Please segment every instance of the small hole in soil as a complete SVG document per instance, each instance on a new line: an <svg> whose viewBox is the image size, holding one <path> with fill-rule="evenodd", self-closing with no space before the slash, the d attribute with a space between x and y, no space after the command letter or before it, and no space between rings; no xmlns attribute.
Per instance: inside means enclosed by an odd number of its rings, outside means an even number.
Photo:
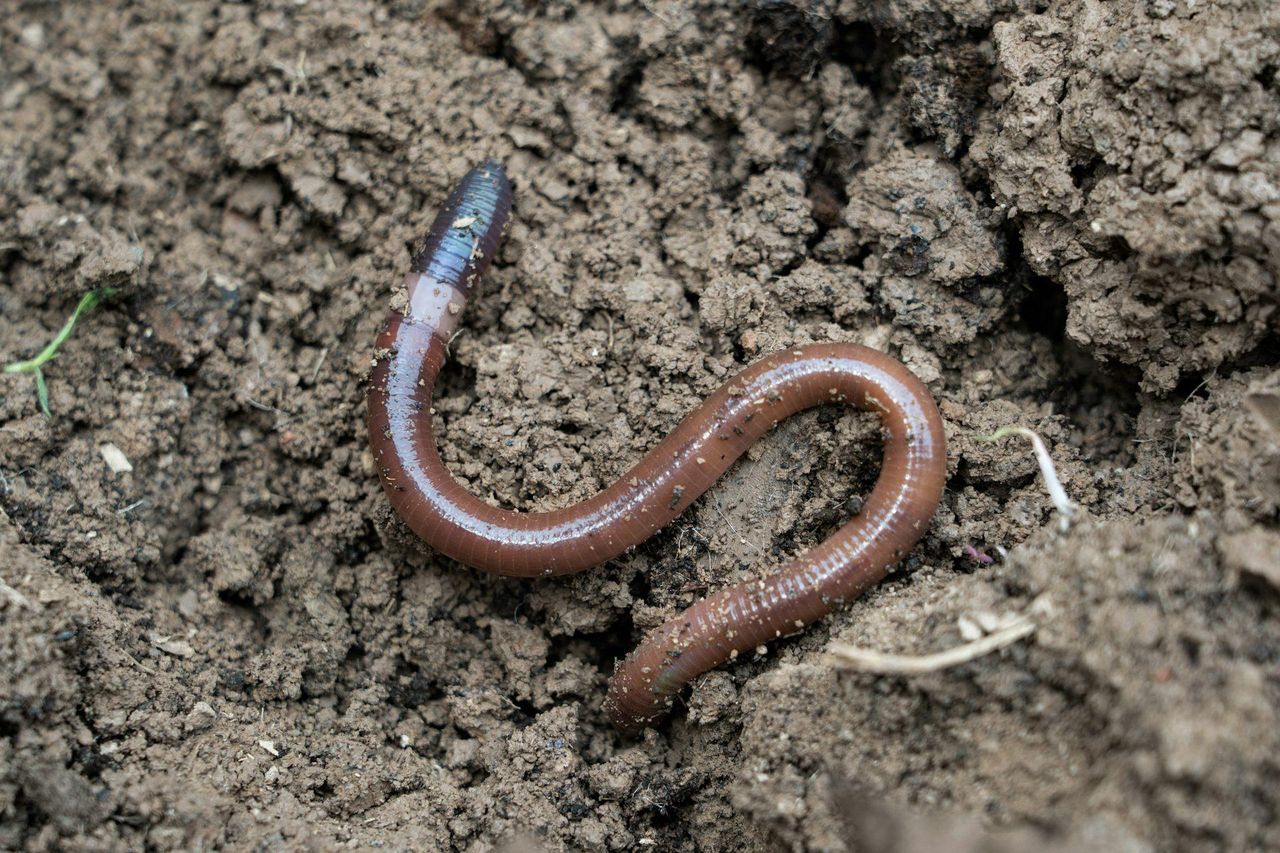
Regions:
<svg viewBox="0 0 1280 853"><path fill-rule="evenodd" d="M818 231L809 242L810 247L817 244L829 229L843 223L843 210L848 201L844 183L846 178L841 172L840 158L837 151L829 145L823 147L817 154L807 181L808 195L812 205L813 215L820 227Z"/></svg>
<svg viewBox="0 0 1280 853"><path fill-rule="evenodd" d="M394 706L404 708L415 708L444 697L444 690L436 681L414 665L401 659L397 663L397 672L388 685L388 702Z"/></svg>
<svg viewBox="0 0 1280 853"><path fill-rule="evenodd" d="M1280 74L1278 74L1278 66L1269 64L1263 66L1254 79L1265 88L1273 87L1280 78Z"/></svg>
<svg viewBox="0 0 1280 853"><path fill-rule="evenodd" d="M630 58L622 63L615 72L610 83L612 91L609 108L611 114L627 114L633 111L638 101L638 89L643 81L644 65L639 59L636 50L638 46L638 39L626 36L619 46L619 54Z"/></svg>
<svg viewBox="0 0 1280 853"><path fill-rule="evenodd" d="M1195 374L1189 374L1180 378L1175 390L1175 396L1184 400L1195 398L1205 399L1209 396L1208 385L1209 377Z"/></svg>
<svg viewBox="0 0 1280 853"><path fill-rule="evenodd" d="M587 662L605 675L612 675L616 662L626 657L641 638L636 634L631 612L628 610L620 612L613 627L603 631L575 636L574 648L578 650L590 649L592 653L587 658Z"/></svg>
<svg viewBox="0 0 1280 853"><path fill-rule="evenodd" d="M1069 168L1074 188L1086 193L1093 189L1099 172L1105 165L1104 161L1097 157L1093 157L1086 161L1074 164Z"/></svg>
<svg viewBox="0 0 1280 853"><path fill-rule="evenodd" d="M1192 665L1196 665L1200 663L1201 649L1201 645L1199 641L1190 637L1182 637L1180 641L1184 651Z"/></svg>
<svg viewBox="0 0 1280 853"><path fill-rule="evenodd" d="M524 699L517 699L512 697L508 697L512 703L524 718L516 723L522 728L532 723L539 713L532 701Z"/></svg>
<svg viewBox="0 0 1280 853"><path fill-rule="evenodd" d="M243 590L227 589L217 591L218 598L225 604L235 607L239 607L254 610L256 609L252 596L249 592Z"/></svg>
<svg viewBox="0 0 1280 853"><path fill-rule="evenodd" d="M1026 283L1031 292L1022 302L1019 310L1021 319L1030 329L1043 335L1056 343L1064 339L1067 314L1067 300L1065 292L1061 285L1047 278L1029 273Z"/></svg>
<svg viewBox="0 0 1280 853"><path fill-rule="evenodd" d="M847 25L838 26L835 31L835 43L830 55L837 61L841 61L853 69L859 76L870 77L877 66L886 66L890 63L878 55L885 51L885 47L872 26L866 22L853 22Z"/></svg>

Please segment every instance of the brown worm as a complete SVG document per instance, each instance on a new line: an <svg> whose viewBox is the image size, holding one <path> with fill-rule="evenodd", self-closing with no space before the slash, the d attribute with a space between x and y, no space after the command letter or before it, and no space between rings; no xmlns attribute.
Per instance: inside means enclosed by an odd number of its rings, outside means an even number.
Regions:
<svg viewBox="0 0 1280 853"><path fill-rule="evenodd" d="M920 538L939 504L946 473L944 432L936 406L924 385L898 361L865 347L844 343L810 345L777 352L753 364L718 389L616 483L575 506L548 512L524 513L496 508L473 496L453 478L439 456L432 428L432 390L473 285L493 258L511 210L512 188L500 164L489 160L468 174L451 195L415 253L403 310L393 310L379 339L368 394L369 437L385 492L402 520L434 549L465 564L495 574L523 577L561 576L597 566L640 543L678 516L752 445L787 415L822 404L841 403L878 413L883 425L884 457L881 475L859 514L823 542L763 579L744 582L707 597L652 632L617 668L609 685L606 707L615 727L632 734L662 719L679 690L694 677L778 637L796 632L880 580Z"/></svg>

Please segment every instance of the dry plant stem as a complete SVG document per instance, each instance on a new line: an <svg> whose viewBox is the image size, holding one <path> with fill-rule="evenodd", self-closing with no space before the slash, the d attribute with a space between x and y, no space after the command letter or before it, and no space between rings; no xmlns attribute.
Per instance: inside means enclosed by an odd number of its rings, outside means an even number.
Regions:
<svg viewBox="0 0 1280 853"><path fill-rule="evenodd" d="M839 643L829 645L828 652L839 668L879 674L923 674L947 669L979 658L1028 636L1036 630L1036 624L1028 617L1020 617L1016 621L982 638L941 652L921 656L890 654Z"/></svg>
<svg viewBox="0 0 1280 853"><path fill-rule="evenodd" d="M1033 446L1037 461L1050 496L1059 514L1059 526L1062 533L1067 531L1078 508L1067 495L1056 473L1056 469L1045 443L1037 433L1028 428L1017 426L1004 426L989 436L979 436L980 441L995 441L1012 434L1020 435L1030 440Z"/></svg>

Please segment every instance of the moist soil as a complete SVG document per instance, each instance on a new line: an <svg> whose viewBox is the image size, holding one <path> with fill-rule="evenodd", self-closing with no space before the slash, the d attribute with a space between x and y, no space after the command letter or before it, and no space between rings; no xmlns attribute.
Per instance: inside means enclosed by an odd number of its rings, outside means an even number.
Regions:
<svg viewBox="0 0 1280 853"><path fill-rule="evenodd" d="M365 848L487 850L1249 850L1280 846L1280 15L1271 1L817 0L577 3L494 0L57 3L16 2L0 25L0 363L34 356L90 289L114 288L45 366L51 417L40 412L31 375L0 376L0 846L29 850ZM939 402L949 439L949 487L927 535L882 585L803 633L695 681L667 723L636 740L614 733L600 709L609 672L644 632L716 587L762 574L821 540L857 509L878 476L878 430L873 416L832 407L785 421L673 525L627 556L570 579L531 582L487 577L438 556L403 530L380 491L363 429L364 387L375 337L418 236L455 180L487 155L502 158L517 185L515 222L454 343L436 400L440 444L452 473L485 500L524 511L565 507L608 485L736 369L775 349L817 341L856 341L896 355L925 381ZM1023 642L946 671L914 676L841 672L826 652L832 640L904 655L944 650L1016 613L1038 624ZM1064 532L1025 440L977 441L1005 424L1042 435L1078 511Z"/></svg>

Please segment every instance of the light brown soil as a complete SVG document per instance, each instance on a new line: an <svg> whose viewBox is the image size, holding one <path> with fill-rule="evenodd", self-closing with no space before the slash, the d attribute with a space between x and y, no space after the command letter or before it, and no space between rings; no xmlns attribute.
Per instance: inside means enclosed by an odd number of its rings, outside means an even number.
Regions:
<svg viewBox="0 0 1280 853"><path fill-rule="evenodd" d="M120 295L84 318L47 372L53 418L40 414L29 376L0 378L0 849L258 848L804 850L1027 849L1246 850L1280 846L1280 12L1274 2L818 0L526 4L497 0L55 3L29 1L0 18L0 362L38 352L89 288L115 286ZM883 585L805 634L696 682L672 721L636 742L613 733L600 710L608 672L643 631L717 586L762 572L824 537L871 488L879 459L874 418L833 408L789 420L679 521L631 555L571 580L534 583L484 577L432 554L397 526L376 483L364 438L362 385L374 336L414 240L453 181L485 155L502 157L517 183L517 220L455 346L438 401L447 463L477 493L518 509L558 508L587 496L624 470L733 370L776 347L848 339L895 353L932 387L946 420L954 468L930 533ZM961 620L1034 610L1042 624L1031 640L954 670L913 678L837 673L823 653L831 639L907 654L955 645ZM1032 427L1046 439L1082 518L1062 534L1025 444L974 440L1006 423ZM99 451L111 442L133 469L113 474Z"/></svg>

